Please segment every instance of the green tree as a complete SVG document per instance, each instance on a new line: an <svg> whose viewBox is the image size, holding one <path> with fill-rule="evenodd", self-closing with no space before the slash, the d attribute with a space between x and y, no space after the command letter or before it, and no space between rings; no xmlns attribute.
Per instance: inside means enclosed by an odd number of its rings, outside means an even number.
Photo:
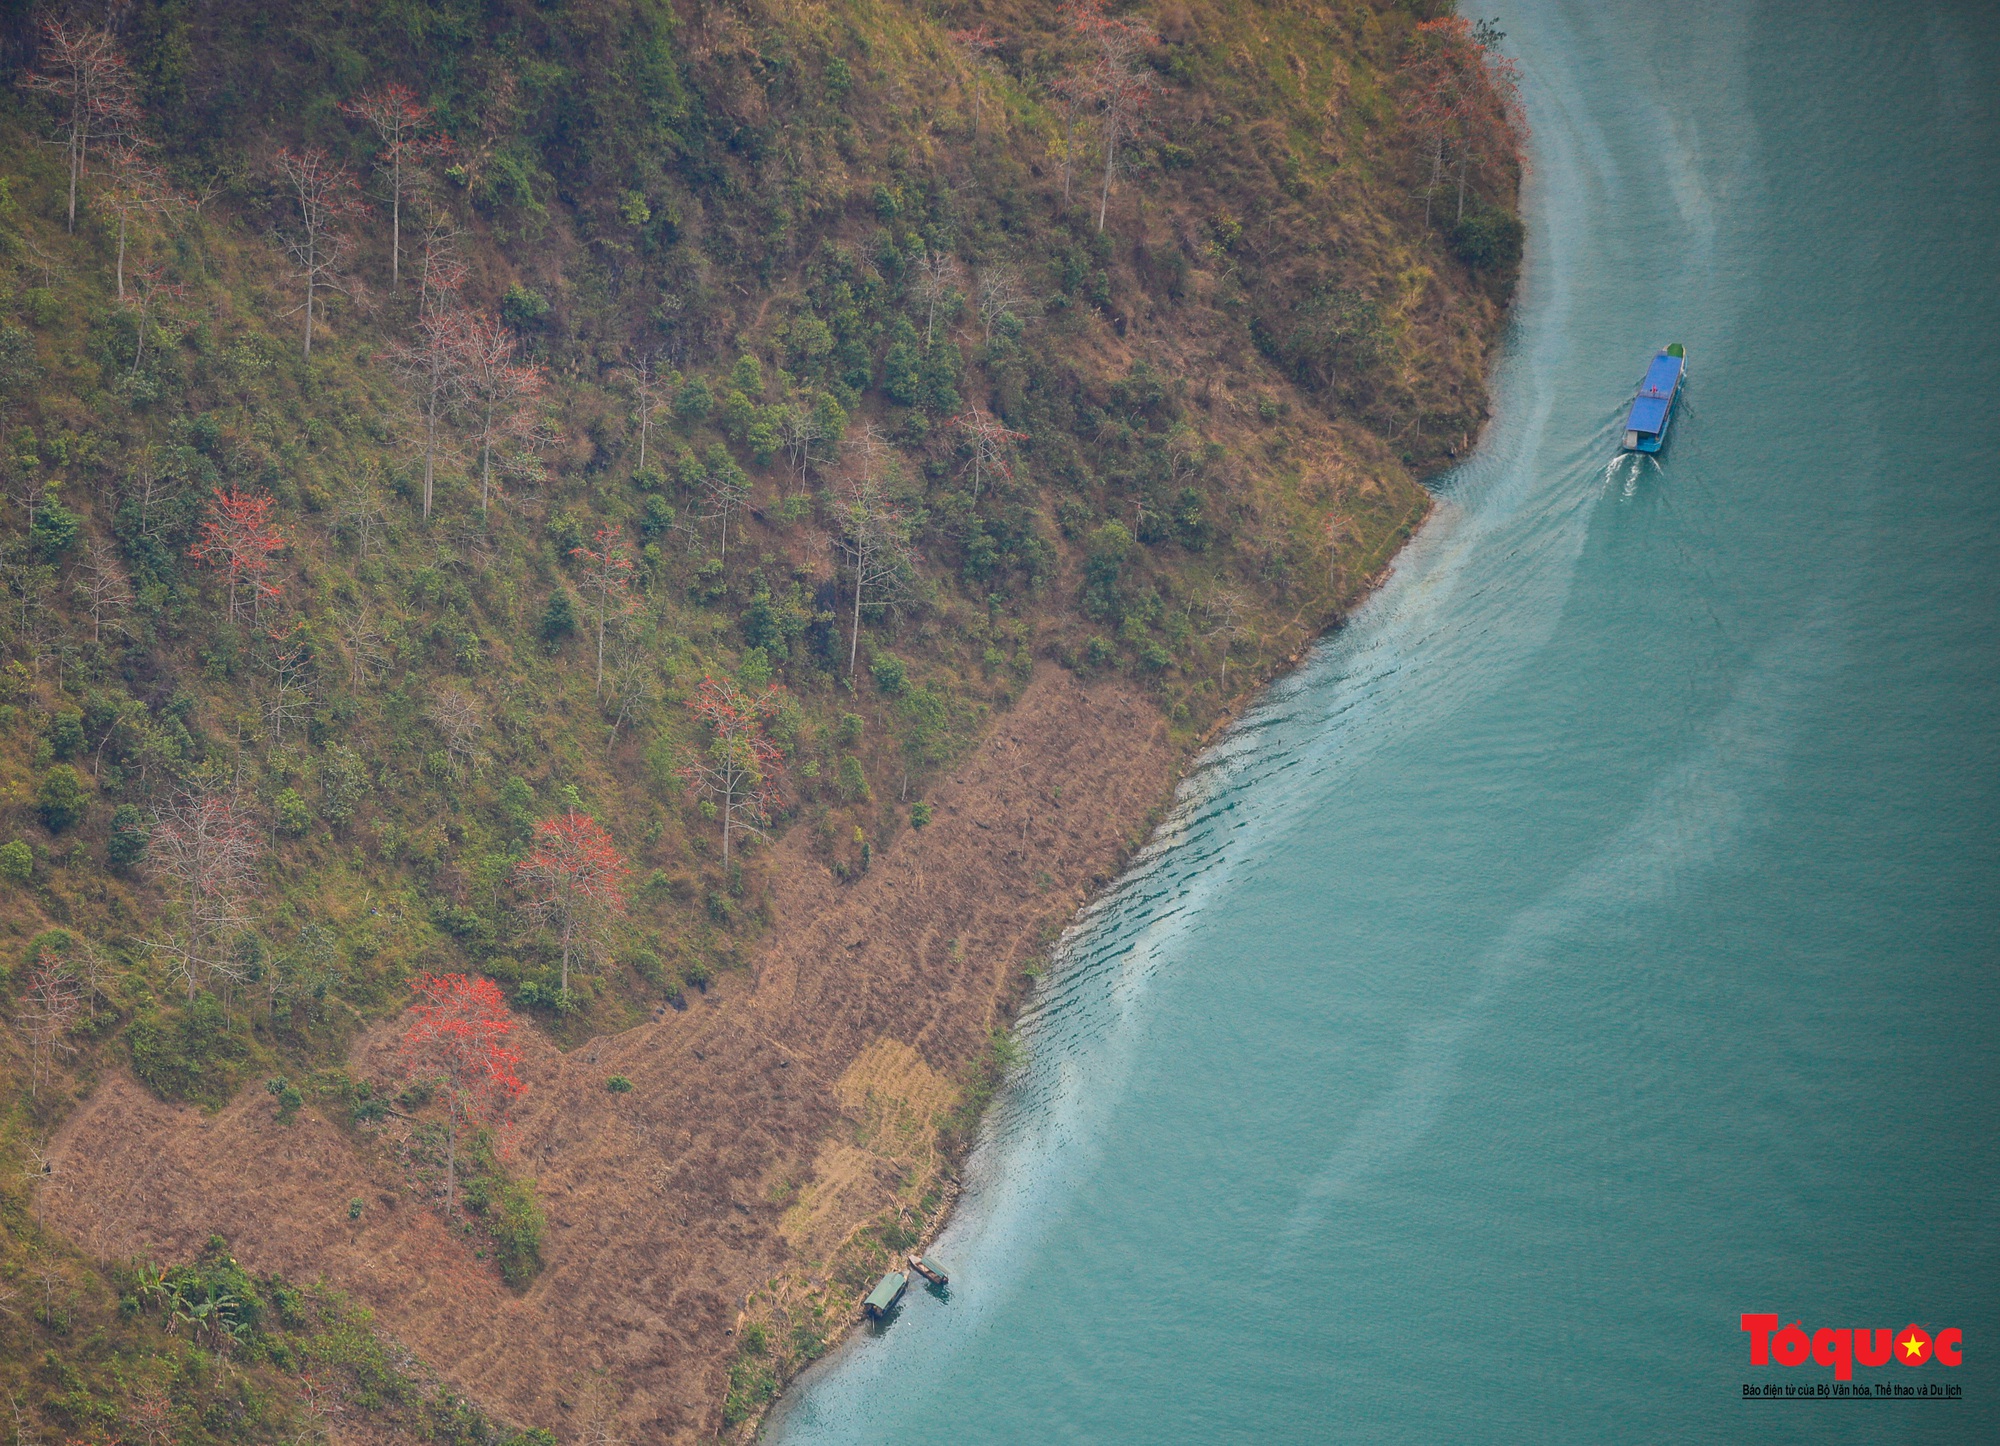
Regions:
<svg viewBox="0 0 2000 1446"><path fill-rule="evenodd" d="M114 810L107 847L108 862L115 868L128 868L139 862L145 855L149 833L144 815L136 805L121 804Z"/></svg>
<svg viewBox="0 0 2000 1446"><path fill-rule="evenodd" d="M26 884L32 877L34 859L32 849L25 841L14 840L0 846L0 876L18 884Z"/></svg>
<svg viewBox="0 0 2000 1446"><path fill-rule="evenodd" d="M45 774L37 790L36 801L38 812L45 825L53 832L61 832L81 821L87 809L89 788L74 768L66 764L57 764Z"/></svg>
<svg viewBox="0 0 2000 1446"><path fill-rule="evenodd" d="M304 799L296 790L288 787L280 792L273 801L279 830L292 838L302 836L311 825L312 811Z"/></svg>
<svg viewBox="0 0 2000 1446"><path fill-rule="evenodd" d="M53 756L60 761L68 761L82 751L84 744L83 718L80 710L66 709L54 715L48 734Z"/></svg>

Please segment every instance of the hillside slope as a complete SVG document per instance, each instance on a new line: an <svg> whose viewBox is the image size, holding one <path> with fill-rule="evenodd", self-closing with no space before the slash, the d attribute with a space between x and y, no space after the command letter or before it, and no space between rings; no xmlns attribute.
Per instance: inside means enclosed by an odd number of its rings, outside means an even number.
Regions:
<svg viewBox="0 0 2000 1446"><path fill-rule="evenodd" d="M868 1272L936 1222L1030 968L1068 911L1139 840L1181 757L1250 689L1357 601L1427 511L1418 477L1470 445L1519 247L1507 75L1485 32L1386 3L728 7L639 0L362 5L135 0L98 31L94 14L10 23L0 53L16 84L0 111L0 403L6 407L0 917L7 1020L0 1230L0 1379L33 1429L132 1440L143 1417L182 1441L411 1432L480 1441L528 1430L679 1438L745 1422L839 1328ZM513 1012L526 1092L507 1123L450 1138L435 1082L407 1079L394 1048L413 978L458 972L496 981ZM595 892L556 868L566 839L596 860ZM302 1296L283 1282L323 1278L351 1294Z"/></svg>

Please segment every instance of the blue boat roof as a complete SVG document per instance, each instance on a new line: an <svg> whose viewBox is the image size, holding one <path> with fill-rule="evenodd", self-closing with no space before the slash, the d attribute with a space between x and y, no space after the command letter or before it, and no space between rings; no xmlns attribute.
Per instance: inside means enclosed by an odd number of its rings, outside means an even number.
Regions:
<svg viewBox="0 0 2000 1446"><path fill-rule="evenodd" d="M1663 429L1685 359L1662 352L1653 359L1628 416L1627 430L1656 434Z"/></svg>

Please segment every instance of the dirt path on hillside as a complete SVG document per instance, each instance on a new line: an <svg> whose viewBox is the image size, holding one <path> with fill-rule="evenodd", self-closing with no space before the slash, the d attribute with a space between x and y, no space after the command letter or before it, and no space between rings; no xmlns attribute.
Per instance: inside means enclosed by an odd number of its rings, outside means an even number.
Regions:
<svg viewBox="0 0 2000 1446"><path fill-rule="evenodd" d="M544 1274L519 1298L344 1132L307 1112L286 1128L261 1090L247 1090L217 1115L161 1103L124 1073L108 1077L55 1137L37 1211L100 1258L185 1259L220 1233L247 1267L305 1281L322 1276L374 1307L379 1324L470 1395L506 1417L575 1438L609 1385L625 1440L689 1441L717 1430L734 1325L747 1294L784 1270L816 1271L846 1234L893 1201L901 1179L893 1153L867 1144L887 1100L910 1118L932 1120L954 1095L949 1083L981 1051L1040 932L1068 917L1167 791L1170 757L1158 712L1128 688L1044 669L954 777L931 792L935 822L901 834L859 883L840 885L793 840L779 847L773 930L752 980L729 979L679 1013L561 1055L530 1030L522 1073L532 1090L510 1135L548 1213ZM355 1050L358 1073L386 1074L390 1030L377 1030ZM628 1095L604 1089L612 1073L632 1079Z"/></svg>

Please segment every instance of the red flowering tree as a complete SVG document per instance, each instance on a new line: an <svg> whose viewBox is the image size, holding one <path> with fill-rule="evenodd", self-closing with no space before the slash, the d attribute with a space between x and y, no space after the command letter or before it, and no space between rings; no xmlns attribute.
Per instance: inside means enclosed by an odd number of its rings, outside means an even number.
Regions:
<svg viewBox="0 0 2000 1446"><path fill-rule="evenodd" d="M1130 16L1113 17L1106 13L1100 0L1079 0L1065 10L1068 27L1083 44L1085 57L1066 87L1073 98L1098 111L1105 163L1097 229L1103 232L1120 143L1133 138L1158 88L1156 77L1144 62L1145 51L1158 44L1158 36L1144 21Z"/></svg>
<svg viewBox="0 0 2000 1446"><path fill-rule="evenodd" d="M367 92L341 105L342 112L367 124L375 132L379 145L377 164L389 179L392 207L392 290L400 284L400 227L401 203L410 188L409 174L424 160L449 150L449 139L438 132L438 117L432 107L419 101L407 85L392 83Z"/></svg>
<svg viewBox="0 0 2000 1446"><path fill-rule="evenodd" d="M499 1124L527 1088L516 1073L522 1055L504 1042L514 1026L501 993L493 981L454 974L420 976L415 985L421 1001L412 1008L412 1022L401 1042L400 1053L406 1080L430 1086L445 1105L447 1120L447 1213L455 1209L456 1146L464 1129Z"/></svg>
<svg viewBox="0 0 2000 1446"><path fill-rule="evenodd" d="M723 824L723 861L726 869L730 861L733 830L743 829L762 834L757 826L768 823L772 811L783 803L779 787L785 758L781 750L765 734L765 724L779 709L779 690L769 687L760 694L746 694L730 680L705 678L688 706L712 731L712 741L702 758L677 771L680 777L712 802Z"/></svg>
<svg viewBox="0 0 2000 1446"><path fill-rule="evenodd" d="M272 554L285 549L286 541L269 519L275 501L269 494L217 490L212 493L197 542L189 551L190 558L223 570L228 580L230 617L239 618L240 588L246 583L255 615L265 598L276 598L280 589L269 580Z"/></svg>
<svg viewBox="0 0 2000 1446"><path fill-rule="evenodd" d="M561 988L566 991L573 948L580 933L586 936L609 915L624 913L623 882L631 870L607 833L595 819L572 808L564 814L537 822L535 848L517 867L517 877L530 894L530 911L538 920L559 929L562 944Z"/></svg>

